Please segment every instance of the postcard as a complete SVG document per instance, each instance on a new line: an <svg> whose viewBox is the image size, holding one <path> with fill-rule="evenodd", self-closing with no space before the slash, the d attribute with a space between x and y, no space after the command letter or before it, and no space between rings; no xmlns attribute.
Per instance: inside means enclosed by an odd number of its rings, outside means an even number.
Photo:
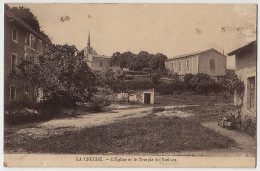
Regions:
<svg viewBox="0 0 260 171"><path fill-rule="evenodd" d="M168 4L130 3L126 4L94 3L4 3L4 167L11 167L186 167L215 167L247 168L256 167L256 113L257 31L257 4Z"/></svg>

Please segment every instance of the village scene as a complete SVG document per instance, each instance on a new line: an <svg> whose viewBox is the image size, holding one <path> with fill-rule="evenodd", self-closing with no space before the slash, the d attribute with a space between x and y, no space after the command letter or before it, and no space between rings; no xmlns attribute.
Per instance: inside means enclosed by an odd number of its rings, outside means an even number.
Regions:
<svg viewBox="0 0 260 171"><path fill-rule="evenodd" d="M222 5L175 6L153 5L127 5L111 4L106 6L101 4L64 5L56 4L55 8L68 13L55 12L51 4L9 4L4 6L4 154L99 154L106 155L117 154L154 155L231 157L233 156L256 157L256 67L257 59L256 16L256 6ZM187 15L180 11L186 9L194 12ZM174 27L179 31L166 32ZM192 21L185 18L193 16ZM52 36L51 28L56 31ZM216 43L204 43L209 40ZM80 46L73 42L82 42ZM198 13L197 8L201 11L209 11ZM198 23L193 25L188 22ZM109 32L109 27L114 31Z"/></svg>

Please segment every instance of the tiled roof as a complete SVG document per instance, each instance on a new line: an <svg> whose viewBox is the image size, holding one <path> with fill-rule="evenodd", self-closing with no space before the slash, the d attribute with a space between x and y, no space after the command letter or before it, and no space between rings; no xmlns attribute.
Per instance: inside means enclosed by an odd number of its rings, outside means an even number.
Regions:
<svg viewBox="0 0 260 171"><path fill-rule="evenodd" d="M232 56L233 55L234 55L240 51L240 50L245 48L255 43L256 43L256 39L255 41L249 43L231 52L226 55Z"/></svg>
<svg viewBox="0 0 260 171"><path fill-rule="evenodd" d="M4 14L10 18L14 19L16 21L28 30L34 34L39 37L46 42L50 44L53 44L38 32L32 28L23 21L14 15L10 12L7 12Z"/></svg>
<svg viewBox="0 0 260 171"><path fill-rule="evenodd" d="M111 56L97 55L92 54L91 53L92 57L101 58L105 58L110 59L111 57Z"/></svg>
<svg viewBox="0 0 260 171"><path fill-rule="evenodd" d="M212 48L210 49L209 49L202 51L195 52L181 55L179 55L168 59L165 61L169 60L181 58L191 56L200 54L211 50L216 50Z"/></svg>

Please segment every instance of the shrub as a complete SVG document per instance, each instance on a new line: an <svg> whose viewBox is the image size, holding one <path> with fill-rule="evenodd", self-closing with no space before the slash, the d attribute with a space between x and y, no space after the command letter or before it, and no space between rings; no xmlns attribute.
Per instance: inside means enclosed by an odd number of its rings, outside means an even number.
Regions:
<svg viewBox="0 0 260 171"><path fill-rule="evenodd" d="M132 80L133 79L133 75L127 74L129 75L125 75L124 78L126 80Z"/></svg>
<svg viewBox="0 0 260 171"><path fill-rule="evenodd" d="M5 111L5 117L4 115L5 123L12 125L15 124L18 124L26 122L36 121L40 119L40 115L38 111L32 109L24 108L22 109L18 109L10 111Z"/></svg>
<svg viewBox="0 0 260 171"><path fill-rule="evenodd" d="M105 106L109 106L111 104L111 100L109 98L102 96L94 96L91 101L90 104L90 110L94 112L99 112L103 111L103 110Z"/></svg>
<svg viewBox="0 0 260 171"><path fill-rule="evenodd" d="M114 93L127 92L131 91L132 90L144 90L154 88L154 84L150 81L136 80L126 81L116 80L118 81L114 81L110 86Z"/></svg>
<svg viewBox="0 0 260 171"><path fill-rule="evenodd" d="M195 75L191 81L191 86L196 88L195 89L195 90L197 94L202 94L207 95L213 90L211 89L215 82L214 81L208 74L203 73L199 73Z"/></svg>
<svg viewBox="0 0 260 171"><path fill-rule="evenodd" d="M152 74L152 80L153 84L158 84L160 79L160 78L158 74L154 74L153 76Z"/></svg>
<svg viewBox="0 0 260 171"><path fill-rule="evenodd" d="M194 90L195 88L193 84L192 85L192 80L194 77L194 75L190 73L186 74L185 74L183 78L183 82L185 89L190 90Z"/></svg>
<svg viewBox="0 0 260 171"><path fill-rule="evenodd" d="M165 110L163 106L159 106L161 107L155 107L152 109L152 113L164 112L163 111Z"/></svg>

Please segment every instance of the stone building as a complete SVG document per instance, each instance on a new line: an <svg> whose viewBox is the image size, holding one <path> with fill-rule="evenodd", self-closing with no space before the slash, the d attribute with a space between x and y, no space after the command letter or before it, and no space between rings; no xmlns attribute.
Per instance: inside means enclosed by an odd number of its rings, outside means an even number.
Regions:
<svg viewBox="0 0 260 171"><path fill-rule="evenodd" d="M166 60L165 65L168 70L172 73L177 73L180 75L184 75L187 73L197 74L198 73L204 73L208 74L212 76L217 76L224 75L226 72L226 56L216 50L212 48L207 50L188 54L186 54L174 57Z"/></svg>
<svg viewBox="0 0 260 171"><path fill-rule="evenodd" d="M100 72L105 72L107 67L110 67L111 65L111 56L98 55L96 51L90 46L90 32L88 36L88 41L87 46L88 47L84 48L84 60L92 70Z"/></svg>
<svg viewBox="0 0 260 171"><path fill-rule="evenodd" d="M138 92L137 92L130 94L129 95L129 100L130 102L134 102L142 104L154 104L154 89L149 89L147 90L142 91Z"/></svg>
<svg viewBox="0 0 260 171"><path fill-rule="evenodd" d="M257 53L257 43L258 42L254 41L250 43L233 51L227 54L230 56L235 55L235 72L238 76L244 83L244 87L245 87L242 97L235 93L234 100L235 105L239 105L242 104L242 119L244 119L249 116L250 117L256 118L256 75ZM241 101L241 97L243 100Z"/></svg>
<svg viewBox="0 0 260 171"><path fill-rule="evenodd" d="M41 34L33 29L28 25L20 19L11 13L5 10L4 23L4 103L8 104L12 101L31 100L29 101L40 99L43 93L35 87L29 85L25 85L18 80L17 76L20 71L16 66L21 63L22 59L28 61L33 64L33 63L37 63L37 57L49 48L51 44L50 40L45 37Z"/></svg>

